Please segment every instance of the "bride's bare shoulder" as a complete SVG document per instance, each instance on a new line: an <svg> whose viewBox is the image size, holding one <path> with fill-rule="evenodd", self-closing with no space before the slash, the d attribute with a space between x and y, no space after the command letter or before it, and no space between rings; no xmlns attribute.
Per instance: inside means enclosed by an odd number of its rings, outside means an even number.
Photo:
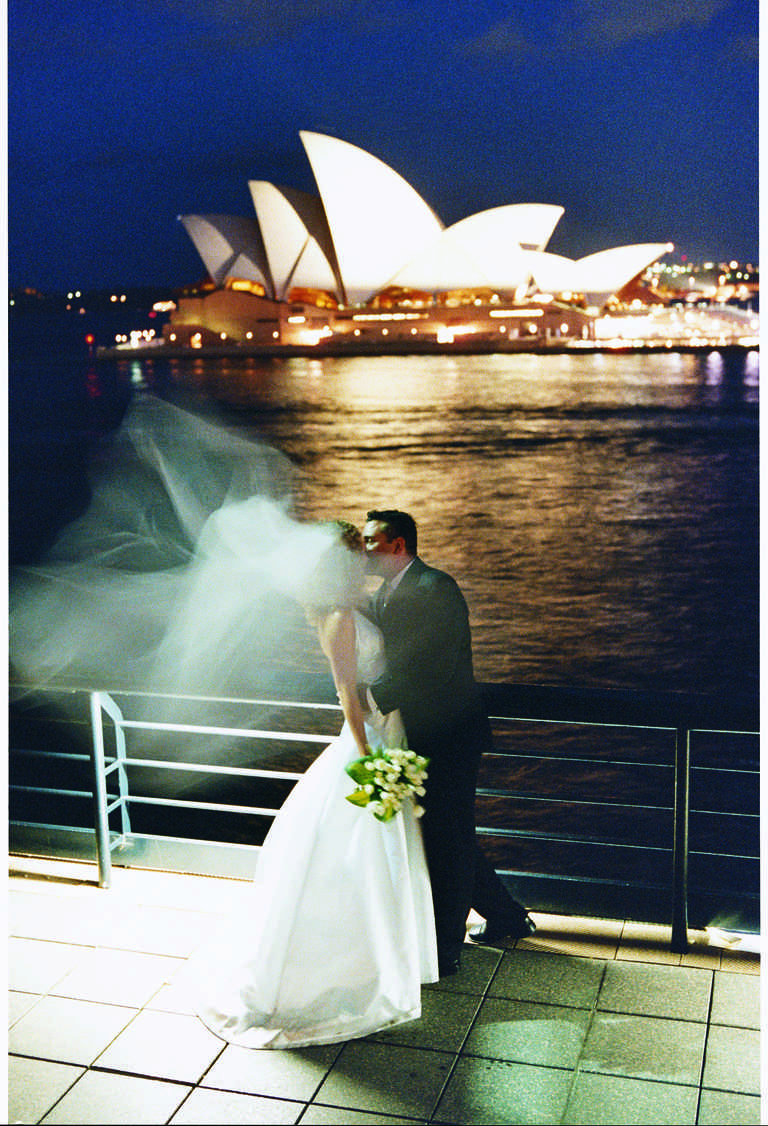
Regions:
<svg viewBox="0 0 768 1126"><path fill-rule="evenodd" d="M334 608L323 614L317 623L318 635L324 648L328 645L354 644L355 638L355 623L352 609L344 608Z"/></svg>

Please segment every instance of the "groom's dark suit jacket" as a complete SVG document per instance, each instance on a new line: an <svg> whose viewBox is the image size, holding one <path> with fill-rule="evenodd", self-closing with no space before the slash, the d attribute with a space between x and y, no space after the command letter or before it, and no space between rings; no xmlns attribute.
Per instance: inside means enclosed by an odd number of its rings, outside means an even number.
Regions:
<svg viewBox="0 0 768 1126"><path fill-rule="evenodd" d="M413 561L384 608L380 594L374 598L370 615L383 633L387 666L386 674L370 686L373 696L382 713L400 709L410 745L416 752L428 754L446 733L483 714L479 689L474 677L471 642L467 605L459 587L451 576L425 564L418 556ZM452 759L463 753L463 748L455 746L450 751Z"/></svg>
<svg viewBox="0 0 768 1126"><path fill-rule="evenodd" d="M480 755L491 747L491 731L473 671L470 629L466 601L453 577L428 565L416 557L384 607L381 593L373 600L369 614L383 633L387 672L369 687L382 713L400 709L410 748L430 759L422 824L433 895L439 954L447 961L458 956L464 938L466 917L477 893L478 871L486 872L492 882L497 878L479 853L475 838L474 803ZM500 894L493 883L492 896Z"/></svg>

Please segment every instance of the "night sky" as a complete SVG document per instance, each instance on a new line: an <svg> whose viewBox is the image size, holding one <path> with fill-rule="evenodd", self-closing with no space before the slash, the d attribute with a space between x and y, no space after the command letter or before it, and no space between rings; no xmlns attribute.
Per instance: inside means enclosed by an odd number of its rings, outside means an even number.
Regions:
<svg viewBox="0 0 768 1126"><path fill-rule="evenodd" d="M139 285L176 286L199 280L206 270L176 216L187 213L253 214L247 179L315 190L298 130L322 131L362 147L392 166L417 189L447 225L482 209L515 202L555 203L566 209L547 249L573 258L623 243L672 241L678 258L756 261L758 251L757 0L501 0L122 0L118 3L8 0L9 284L48 292Z"/></svg>

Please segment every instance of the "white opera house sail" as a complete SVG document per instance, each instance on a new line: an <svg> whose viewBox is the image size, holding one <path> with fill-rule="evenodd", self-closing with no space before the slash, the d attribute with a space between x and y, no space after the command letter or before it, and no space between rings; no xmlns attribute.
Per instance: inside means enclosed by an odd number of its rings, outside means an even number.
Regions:
<svg viewBox="0 0 768 1126"><path fill-rule="evenodd" d="M596 340L595 324L608 302L674 247L666 241L607 248L575 260L546 250L564 211L560 206L542 203L512 203L484 210L446 226L425 199L394 169L356 145L318 132L299 132L317 188L316 194L255 179L248 183L254 214L247 216L213 214L179 216L210 277L210 284L182 297L165 334L166 343L192 348L222 344L327 347L330 341L352 345L459 344L497 348L561 341L586 346Z"/></svg>

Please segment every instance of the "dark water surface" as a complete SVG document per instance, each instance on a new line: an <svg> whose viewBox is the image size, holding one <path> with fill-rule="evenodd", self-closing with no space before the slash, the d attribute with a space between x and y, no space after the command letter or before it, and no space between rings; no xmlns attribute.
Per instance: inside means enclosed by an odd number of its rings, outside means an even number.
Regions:
<svg viewBox="0 0 768 1126"><path fill-rule="evenodd" d="M84 475L94 436L116 424L129 397L150 391L207 415L216 410L231 427L258 436L288 454L299 468L296 508L306 518L344 517L360 523L369 507L397 507L412 511L419 525L421 556L455 575L465 591L473 625L477 674L481 680L718 692L756 690L758 667L758 358L757 354L405 357L270 360L222 358L85 363L51 350L44 361L21 349L11 377L11 556L24 561L43 549L49 530L85 501Z"/></svg>

